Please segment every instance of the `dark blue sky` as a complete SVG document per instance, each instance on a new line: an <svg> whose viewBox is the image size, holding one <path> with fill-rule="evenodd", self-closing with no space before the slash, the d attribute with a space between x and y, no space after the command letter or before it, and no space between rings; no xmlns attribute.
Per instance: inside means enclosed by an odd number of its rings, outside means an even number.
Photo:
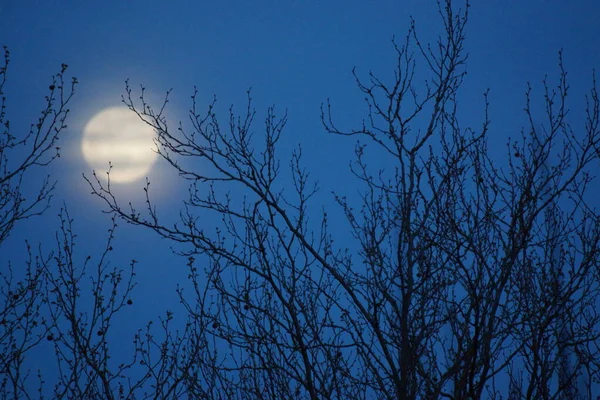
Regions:
<svg viewBox="0 0 600 400"><path fill-rule="evenodd" d="M339 120L350 126L365 117L365 108L350 72L354 66L363 76L370 70L383 77L392 77L395 57L390 38L405 36L412 14L424 41L436 39L440 26L434 2L421 0L241 1L116 1L0 0L0 45L7 45L12 53L7 86L8 114L16 134L25 133L37 117L51 77L64 62L80 81L62 144L64 154L50 170L59 183L51 212L41 218L23 223L0 249L0 269L10 260L20 261L26 236L50 246L59 220L55 217L62 200L69 206L79 238L81 256L98 253L110 221L101 211L101 203L91 196L80 174L92 172L79 151L83 127L95 113L106 107L119 105L127 77L134 87L144 83L151 99L158 106L166 90L173 88L168 116L174 121L186 119L193 87L198 86L200 102L208 104L216 94L219 100L219 110L224 118L231 102L243 111L246 90L251 87L258 118L255 129L259 132L266 107L273 104L280 110L288 110L289 121L282 146L283 157L298 143L304 146L305 164L323 188L318 200L325 208L333 206L331 189L351 195L356 192L346 172L355 140L327 135L320 124L319 105L329 97ZM526 83L531 82L541 105L541 79L547 74L555 82L559 49L564 49L564 60L572 90L571 107L575 123L583 111L583 96L590 87L592 70L600 67L600 2L593 0L578 1L550 0L474 1L467 34L468 73L460 95L462 126L479 125L482 120L482 93L491 87L491 144L503 158L507 136L516 136L525 119L523 111ZM175 286L186 274L184 261L169 255L169 244L147 231L121 225L112 263L125 266L132 257L139 261L135 309L129 310L128 321L139 326L165 308L176 308ZM186 187L159 162L149 175L163 215L176 215ZM124 199L140 199L142 180L120 189Z"/></svg>

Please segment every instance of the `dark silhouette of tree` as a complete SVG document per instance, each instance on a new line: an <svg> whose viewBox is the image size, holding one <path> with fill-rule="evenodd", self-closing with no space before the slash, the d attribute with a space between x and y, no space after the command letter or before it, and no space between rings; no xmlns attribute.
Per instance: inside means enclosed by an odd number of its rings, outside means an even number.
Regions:
<svg viewBox="0 0 600 400"><path fill-rule="evenodd" d="M56 184L48 177L42 181L36 190L31 182L33 170L47 166L60 156L58 142L61 132L66 128L65 121L69 112L67 107L72 98L77 81L74 77L70 84L65 82L65 73L68 65L63 64L59 73L53 76L44 100L44 105L36 122L30 126L29 132L23 135L15 131L6 112L7 100L5 94L10 57L8 49L3 47L3 62L0 66L0 247L10 234L17 222L42 214L48 209ZM19 265L17 274L11 264L4 266L0 272L0 392L3 398L17 397L24 392L29 373L22 368L26 353L31 356L32 350L50 335L49 331L50 325L43 317L42 304L43 272L29 244L27 244L29 259L25 265Z"/></svg>
<svg viewBox="0 0 600 400"><path fill-rule="evenodd" d="M48 178L42 182L36 193L24 193L23 184L31 170L48 165L60 155L57 143L61 132L66 128L65 121L69 112L67 106L74 93L74 87L77 82L74 77L70 87L65 86L64 75L67 69L67 65L63 64L59 73L52 77L52 81L48 88L48 94L45 98L45 104L36 123L31 125L29 132L25 135L19 135L11 128L10 121L6 113L6 99L4 92L10 58L8 49L4 46L4 62L0 69L0 125L2 130L0 138L0 190L2 194L0 202L0 242L4 241L9 234L14 224L21 220L43 213L48 207L55 184Z"/></svg>
<svg viewBox="0 0 600 400"><path fill-rule="evenodd" d="M157 152L190 186L177 221L165 221L153 202L149 180L145 186L146 206L142 211L115 195L108 183L97 177L85 178L114 220L106 246L99 257L77 260L72 220L63 208L55 252L34 260L36 292L48 306L48 317L41 331L54 345L61 374L52 394L55 398L356 399L548 399L591 398L600 374L600 316L596 307L600 294L600 223L588 192L600 154L600 103L594 77L586 102L586 120L572 125L568 117L568 80L560 54L557 83L543 80L542 113L536 113L534 89L526 90L524 111L528 121L516 138L507 139L505 163L499 163L487 144L494 127L488 116L488 92L482 96L481 124L467 128L459 120L459 90L466 73L465 39L469 5L458 9L448 0L437 3L444 32L432 46L421 42L414 20L405 38L393 42L397 62L391 80L355 71L356 83L366 100L365 120L356 127L344 128L335 118L335 108L329 100L322 107L321 118L327 133L355 139L352 193L335 192L335 199L348 225L330 226L331 209L315 215L318 187L303 164L300 146L285 162L278 155L288 116L272 107L267 109L262 128L257 128L251 95L241 115L232 108L224 122L217 114L214 101L203 113L194 92L189 124L169 125L164 115L165 103L154 108L127 85L123 102L156 131ZM109 267L107 260L112 249L117 220L144 227L171 241L188 266L190 285L177 291L186 317L175 329L173 312L140 330L134 338L133 359L125 363L113 363L109 335L114 316L131 303L135 261L128 270ZM19 365L15 361L3 370L4 393L18 397L26 393ZM91 303L82 294L85 277L91 277ZM207 225L210 215L218 215L219 225ZM350 231L349 242L335 239ZM39 335L27 342L34 346L42 339Z"/></svg>
<svg viewBox="0 0 600 400"><path fill-rule="evenodd" d="M420 42L415 23L402 41L394 41L397 63L392 80L354 74L368 105L365 122L354 130L338 127L329 101L322 108L322 122L329 133L358 138L352 172L361 190L360 202L338 193L336 199L347 219L355 242L338 244L325 211L319 219L306 211L317 189L301 161L302 149L295 151L286 169L278 157L278 145L287 117L268 108L261 142L253 135L255 114L249 95L247 109L239 116L232 110L224 126L211 105L205 113L200 112L194 94L189 126L169 127L160 107L157 111L143 100L137 105L129 85L123 102L157 130L158 153L190 184L189 197L184 203L179 221L162 221L146 186L147 208L144 212L123 205L99 179L88 181L95 194L104 200L109 211L131 224L143 226L180 245L180 255L188 257L195 294L180 293L204 350L215 358L197 358L195 367L211 373L186 383L194 396L241 398L319 398L470 399L507 397L508 381L512 398L541 399L562 398L572 391L568 383L582 373L598 378L598 242L600 235L597 213L589 207L586 191L592 181L590 170L598 160L599 110L595 79L588 99L587 121L573 128L567 119L568 83L561 56L556 87L544 80L544 116L532 112L532 88L527 89L525 113L530 122L516 139L508 139L506 164L503 168L493 161L487 142L490 132L487 93L482 97L482 125L464 129L458 119L458 91L465 75L466 54L464 44L469 5L457 11L448 0L438 5L445 32L433 47ZM221 215L223 224L213 230L201 222L210 213ZM376 171L368 166L374 159L386 161L386 167ZM564 367L565 352L576 355L573 366ZM229 187L245 194L242 199L228 195Z"/></svg>

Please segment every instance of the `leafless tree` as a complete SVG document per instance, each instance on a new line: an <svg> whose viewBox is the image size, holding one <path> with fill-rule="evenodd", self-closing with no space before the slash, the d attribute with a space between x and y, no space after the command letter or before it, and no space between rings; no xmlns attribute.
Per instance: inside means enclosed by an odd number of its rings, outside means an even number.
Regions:
<svg viewBox="0 0 600 400"><path fill-rule="evenodd" d="M108 232L106 245L97 256L78 254L75 247L77 236L67 209L64 205L59 212L59 225L54 244L50 241L38 246L28 242L23 246L28 256L24 266L3 265L0 271L0 399L39 399L49 396L57 399L182 398L182 382L193 378L176 371L193 372L195 368L188 366L198 353L198 342L189 343L198 337L190 327L179 334L171 329L172 312L157 320L160 326L157 330L151 322L133 337L131 357L117 355L111 345L112 327L122 309L133 305L132 295L135 284L134 261L127 267L110 265L117 225L114 219ZM4 63L0 69L0 123L2 127L0 138L0 246L5 241L16 223L42 214L48 210L56 186L49 176L42 181L37 191L31 192L33 169L46 167L60 156L58 142L65 126L77 79L72 78L70 85L65 82L67 65L63 64L59 73L52 78L40 117L25 136L15 133L6 114L6 99L4 93L9 61L9 51L4 47ZM36 367L40 350L45 347L53 349L56 356L56 373Z"/></svg>
<svg viewBox="0 0 600 400"><path fill-rule="evenodd" d="M53 76L46 95L43 108L36 123L31 125L29 132L23 135L16 132L6 113L7 100L5 94L5 87L10 59L8 49L3 47L3 61L0 70L0 247L6 239L17 222L39 215L48 209L55 185L49 177L42 181L36 191L31 183L33 170L47 166L60 155L58 144L59 136L66 127L65 121L69 112L67 107L72 98L77 81L74 77L70 84L65 82L65 73L68 65L63 64L59 73ZM26 353L29 353L45 339L49 326L41 315L42 295L42 274L35 252L28 242L26 249L30 257L26 264L13 269L11 264L1 267L0 280L0 392L5 399L11 396L18 397L24 390L25 383L30 373L22 368Z"/></svg>
<svg viewBox="0 0 600 400"><path fill-rule="evenodd" d="M488 115L488 92L483 93L480 124L466 128L459 121L460 87L466 74L465 42L469 3L457 9L450 0L437 3L443 31L433 46L421 42L414 20L404 39L392 41L397 60L391 80L355 71L356 84L366 98L366 117L357 128L343 128L334 117L335 109L328 100L322 107L322 123L330 134L357 139L351 171L355 180L351 192L336 191L337 210L312 211L319 199L318 185L303 164L301 146L283 163L279 151L288 116L269 107L258 135L251 95L240 115L232 107L224 123L217 114L215 101L202 113L194 91L189 122L173 128L164 117L166 102L155 109L127 85L124 103L155 130L158 154L189 183L189 194L176 221L165 221L152 200L149 180L145 186L146 203L142 210L116 196L108 183L94 175L86 181L114 218L106 246L97 258L77 259L72 222L67 211L62 209L56 249L51 255L33 257L36 291L49 306L42 332L54 347L60 372L53 394L56 398L357 399L590 399L600 375L600 316L596 307L600 294L600 221L588 193L600 155L600 103L594 77L587 97L586 120L573 126L568 115L569 85L560 54L556 84L544 79L542 95L527 87L524 111L528 121L516 138L508 138L504 162L498 162L487 143L495 128ZM121 310L131 305L135 261L129 270L108 265L118 220L146 228L173 242L189 271L189 282L177 289L186 318L175 327L173 312L159 319L158 330L151 322L134 337L131 360L119 362L110 348L110 329ZM6 393L22 393L23 378L14 378L15 365L1 376L15 388L3 387ZM331 213L342 211L348 225L330 226ZM349 241L337 239L349 230L352 236ZM39 344L40 335L26 343ZM81 296L85 286L92 296Z"/></svg>
<svg viewBox="0 0 600 400"><path fill-rule="evenodd" d="M211 370L210 379L192 385L210 385L221 398L331 398L450 399L507 398L509 385L512 398L553 399L575 396L571 382L586 375L588 398L599 373L598 256L600 233L597 213L592 209L586 191L593 179L589 169L597 166L600 135L598 98L595 79L587 99L587 122L573 127L568 120L568 84L561 56L556 86L544 80L543 115L532 112L533 88L527 88L525 114L530 119L517 138L508 138L505 166L495 162L486 142L491 130L487 93L482 97L481 126L464 129L458 120L458 91L466 73L465 31L469 5L457 10L449 0L438 4L444 32L432 47L421 42L414 21L405 39L393 42L398 61L391 80L355 74L358 87L366 95L367 117L360 127L347 130L335 124L330 103L323 105L322 120L329 133L358 138L352 172L361 191L360 201L338 192L336 199L347 218L355 243L336 243L325 212L319 217L306 211L318 187L301 163L301 147L294 152L286 170L278 157L278 144L286 123L286 116L268 108L261 138L254 136L254 112L249 95L247 109L238 117L231 108L226 126L221 123L212 104L205 113L199 112L194 93L189 125L168 126L162 107L155 111L142 97L137 105L128 86L124 102L157 131L157 152L190 184L189 197L184 203L179 222L163 222L146 186L147 209L142 213L131 205L123 206L102 180L88 180L95 194L106 201L107 208L129 223L147 227L180 245L180 255L188 257L195 294L180 293L194 324L210 339L203 343L215 358L198 360L198 368ZM211 212L221 216L221 225L211 228L203 222Z"/></svg>
<svg viewBox="0 0 600 400"><path fill-rule="evenodd" d="M40 265L43 272L44 293L48 306L47 313L52 324L47 338L53 345L59 374L53 389L53 399L138 399L180 399L185 392L184 380L190 378L180 373L195 371L189 362L202 347L189 345L194 332L188 327L180 334L171 329L173 314L170 310L164 318L157 318L161 326L157 332L151 321L145 329L139 329L133 338L133 344L130 355L117 354L114 348L115 339L111 328L118 323L118 315L124 307L134 307L133 294L135 286L135 260L131 261L128 268L111 264L111 253L116 242L115 237L117 225L114 216L105 247L97 257L79 255L76 251L77 236L74 232L74 223L64 207L59 214L61 225L57 237L56 251Z"/></svg>
<svg viewBox="0 0 600 400"><path fill-rule="evenodd" d="M77 80L73 78L71 84L65 83L65 73L68 65L63 64L59 73L52 77L52 81L48 88L48 94L45 98L45 104L36 123L31 125L28 133L24 135L15 133L6 114L6 98L3 91L7 80L8 65L10 60L8 48L4 47L4 62L0 69L0 124L2 129L0 143L0 188L2 195L0 202L0 242L4 241L16 222L44 212L48 207L55 185L49 177L43 181L36 193L23 193L23 183L26 177L33 169L46 166L60 156L58 142L60 134L66 127L65 122L69 111L67 107L72 98Z"/></svg>

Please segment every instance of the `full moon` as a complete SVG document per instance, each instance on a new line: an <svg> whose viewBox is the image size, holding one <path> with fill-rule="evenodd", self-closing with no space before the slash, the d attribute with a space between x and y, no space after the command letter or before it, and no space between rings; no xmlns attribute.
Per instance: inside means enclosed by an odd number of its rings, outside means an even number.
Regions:
<svg viewBox="0 0 600 400"><path fill-rule="evenodd" d="M86 125L84 129L82 144L82 153L89 165L96 171L108 171L109 161L112 166L110 173L110 183L127 183L145 177L152 165L156 161L157 155L152 149L154 146L153 139L155 135L153 128L141 120L135 113L124 107L112 107L103 110L92 117Z"/></svg>

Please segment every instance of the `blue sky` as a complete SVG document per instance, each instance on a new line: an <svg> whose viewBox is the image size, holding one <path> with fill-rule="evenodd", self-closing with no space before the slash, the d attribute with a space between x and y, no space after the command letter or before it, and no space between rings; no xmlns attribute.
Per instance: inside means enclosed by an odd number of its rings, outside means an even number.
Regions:
<svg viewBox="0 0 600 400"><path fill-rule="evenodd" d="M97 112L106 107L119 105L127 77L135 88L141 83L148 88L150 99L158 106L166 90L173 88L168 113L172 121L185 120L194 84L198 89L200 102L208 104L216 94L223 117L230 103L243 110L247 88L251 88L260 123L267 106L274 104L279 110L288 110L289 121L282 147L284 157L299 143L303 145L306 165L323 189L318 200L326 208L333 206L331 190L349 194L356 191L346 172L355 140L327 135L320 124L319 105L330 97L339 120L351 126L366 115L361 93L356 89L351 71L354 66L360 75L371 71L384 77L392 75L395 60L390 38L405 36L412 15L424 40L435 40L440 27L434 2L421 0L241 1L116 1L0 0L0 45L7 45L12 54L7 86L8 112L12 127L24 133L37 116L52 75L66 62L79 81L67 130L62 139L63 157L50 169L59 183L51 213L18 226L8 243L0 247L0 269L10 260L22 260L23 239L29 237L49 245L59 224L55 214L63 201L69 206L79 238L81 254L96 253L109 225L109 218L101 212L101 203L91 196L80 174L92 172L78 151L84 124ZM468 73L461 92L462 125L478 125L482 120L482 93L490 87L492 144L503 157L507 136L517 136L524 119L524 91L529 80L540 97L542 77L557 78L558 51L564 48L564 60L571 86L571 108L575 118L583 113L582 98L590 86L592 70L600 68L600 3L596 1L531 0L477 1L472 5L467 35ZM170 254L169 243L158 239L150 232L122 225L117 233L117 245L113 263L126 266L131 258L139 259L136 309L128 316L130 323L140 325L166 308L176 307L175 285L186 275L184 262ZM163 215L176 215L186 187L160 162L149 174ZM143 182L139 181L118 190L125 196L139 202Z"/></svg>

